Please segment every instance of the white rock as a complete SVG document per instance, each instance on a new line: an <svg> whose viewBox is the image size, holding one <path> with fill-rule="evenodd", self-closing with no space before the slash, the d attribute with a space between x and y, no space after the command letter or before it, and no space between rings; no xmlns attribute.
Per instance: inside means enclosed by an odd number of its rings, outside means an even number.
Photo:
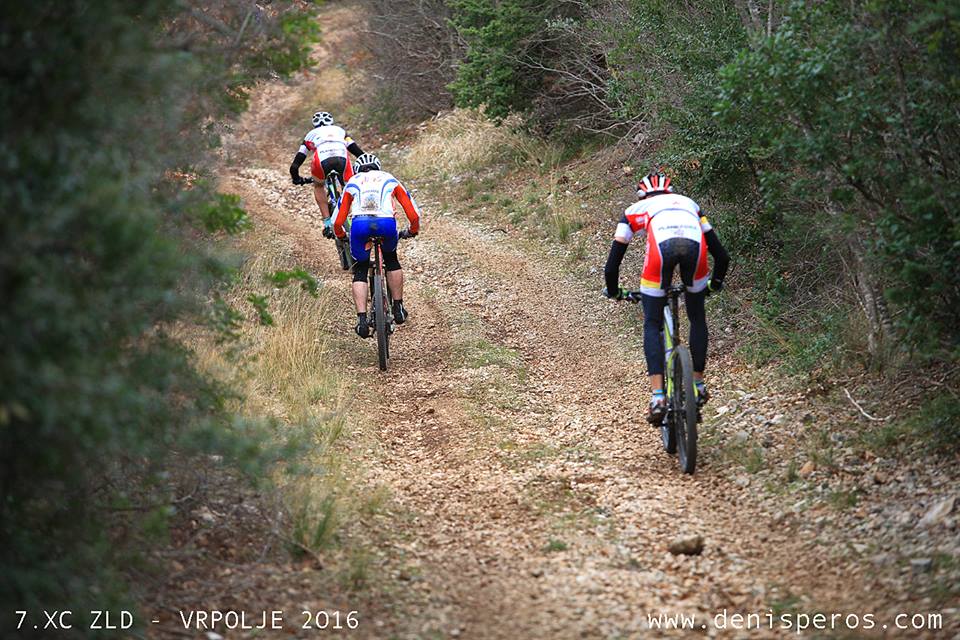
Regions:
<svg viewBox="0 0 960 640"><path fill-rule="evenodd" d="M953 510L955 503L955 496L951 496L935 504L927 512L919 521L916 526L924 528L934 526L944 520Z"/></svg>

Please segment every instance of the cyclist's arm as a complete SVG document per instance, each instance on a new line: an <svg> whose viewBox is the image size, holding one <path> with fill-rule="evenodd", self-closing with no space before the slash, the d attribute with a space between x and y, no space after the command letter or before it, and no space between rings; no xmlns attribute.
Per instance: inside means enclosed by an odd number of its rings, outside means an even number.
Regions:
<svg viewBox="0 0 960 640"><path fill-rule="evenodd" d="M619 222L616 230L614 239L611 245L604 271L605 281L608 292L616 292L619 288L619 274L620 266L625 255L627 248L635 232L634 226L625 214Z"/></svg>
<svg viewBox="0 0 960 640"><path fill-rule="evenodd" d="M721 243L716 233L705 214L697 208L700 216L700 224L707 246L708 251L714 259L714 265L711 279L722 286L722 283L728 269L730 258L728 253Z"/></svg>
<svg viewBox="0 0 960 640"><path fill-rule="evenodd" d="M354 157L358 157L363 154L363 150L359 146L353 139L346 135L345 140L347 144L347 149Z"/></svg>
<svg viewBox="0 0 960 640"><path fill-rule="evenodd" d="M413 234L419 233L419 214L413 202L405 188L398 183L393 192L393 196L397 199L404 211L409 221L410 232Z"/></svg>
<svg viewBox="0 0 960 640"><path fill-rule="evenodd" d="M344 190L341 196L336 218L333 224L333 229L334 233L337 237L342 239L346 237L346 232L344 228L345 223L352 204L353 196L349 190Z"/></svg>
<svg viewBox="0 0 960 640"><path fill-rule="evenodd" d="M705 235L708 250L713 258L714 262L713 272L711 278L715 281L722 284L729 266L730 258L729 254L720 241L714 229L710 229Z"/></svg>
<svg viewBox="0 0 960 640"><path fill-rule="evenodd" d="M299 176L299 170L306 158L305 148L302 144L300 149L294 158L290 166L290 172L291 176L295 181Z"/></svg>
<svg viewBox="0 0 960 640"><path fill-rule="evenodd" d="M606 287L608 292L616 292L619 288L619 276L620 266L627 250L627 243L618 237L612 242L605 267L604 272Z"/></svg>

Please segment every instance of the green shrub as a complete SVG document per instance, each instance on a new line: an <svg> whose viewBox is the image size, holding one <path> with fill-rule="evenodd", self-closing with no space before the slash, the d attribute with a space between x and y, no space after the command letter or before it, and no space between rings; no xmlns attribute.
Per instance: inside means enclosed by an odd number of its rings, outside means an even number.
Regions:
<svg viewBox="0 0 960 640"><path fill-rule="evenodd" d="M163 529L170 489L163 471L171 453L215 451L247 469L261 457L259 425L235 420L225 408L233 392L196 371L193 355L167 333L174 321L199 322L210 316L228 333L238 318L208 294L232 269L205 248L205 231L240 232L248 222L235 197L216 195L194 179L216 136L216 127L199 126L236 109L235 93L256 77L245 61L290 44L289 35L270 30L274 14L257 17L260 26L236 37L253 16L248 5L225 3L202 20L179 5L156 0L122 3L39 0L6 6L0 30L4 53L0 58L0 119L5 123L0 138L0 342L0 604L4 610L104 607L123 595L124 585L116 570L131 561L133 542L110 537L110 527L127 504L145 513L143 531ZM287 55L284 71L304 62ZM194 52L190 42L204 43Z"/></svg>
<svg viewBox="0 0 960 640"><path fill-rule="evenodd" d="M873 427L863 432L857 439L861 448L873 451L876 455L892 455L913 445L919 445L921 449L932 454L939 454L948 458L960 452L960 400L948 393L937 393L928 397L921 407L911 415Z"/></svg>
<svg viewBox="0 0 960 640"><path fill-rule="evenodd" d="M513 111L521 111L529 107L529 102L543 85L546 75L535 68L545 55L547 20L567 14L573 5L553 0L546 2L534 0L453 0L450 4L453 10L452 23L458 34L467 44L466 54L457 66L456 77L449 87L458 107L477 107L486 104L486 113L493 118L503 118Z"/></svg>
<svg viewBox="0 0 960 640"><path fill-rule="evenodd" d="M767 207L780 211L783 219L823 228L833 240L822 245L830 251L853 256L853 278L858 281L874 280L897 309L905 346L932 352L957 346L960 335L952 310L960 303L960 288L939 278L960 258L960 224L952 214L960 189L954 177L960 166L956 145L960 138L960 116L953 107L960 96L960 70L955 63L960 49L960 11L952 4L934 1L908 3L887 0L876 2L791 3L777 31L738 55L720 74L722 82L716 111L726 125L740 132L742 147L758 171L760 191ZM802 239L792 232L786 239L796 244Z"/></svg>

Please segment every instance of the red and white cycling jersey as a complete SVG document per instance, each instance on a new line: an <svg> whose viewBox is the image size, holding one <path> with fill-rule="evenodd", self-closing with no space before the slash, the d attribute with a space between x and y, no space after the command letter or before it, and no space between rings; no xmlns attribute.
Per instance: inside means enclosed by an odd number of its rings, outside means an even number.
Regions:
<svg viewBox="0 0 960 640"><path fill-rule="evenodd" d="M699 254L692 286L687 289L692 292L702 291L706 286L709 275L709 267L707 259L707 245L704 234L713 229L695 201L681 194L665 193L643 199L628 207L616 230L615 239L629 244L635 234L646 235L646 250L641 280L641 292L654 296L665 296L665 283L661 282L663 262L661 243L674 238L685 238L699 243Z"/></svg>
<svg viewBox="0 0 960 640"><path fill-rule="evenodd" d="M331 157L348 157L348 146L354 142L341 127L333 125L315 127L306 134L298 152L305 154L313 153L316 161L322 161Z"/></svg>
<svg viewBox="0 0 960 640"><path fill-rule="evenodd" d="M419 231L420 216L418 208L410 195L394 176L386 171L372 170L356 174L345 184L334 222L334 232L339 237L345 237L344 225L348 216L364 215L393 218L395 214L393 203L394 197L399 202L408 219L411 232L415 233Z"/></svg>

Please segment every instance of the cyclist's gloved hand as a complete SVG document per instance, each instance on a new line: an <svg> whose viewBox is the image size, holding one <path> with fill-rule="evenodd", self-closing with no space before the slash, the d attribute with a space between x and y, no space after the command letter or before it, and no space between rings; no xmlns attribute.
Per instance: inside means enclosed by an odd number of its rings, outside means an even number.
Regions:
<svg viewBox="0 0 960 640"><path fill-rule="evenodd" d="M331 217L324 220L322 233L324 237L329 239L334 237L333 224L333 218Z"/></svg>
<svg viewBox="0 0 960 640"><path fill-rule="evenodd" d="M292 181L294 185L301 185L305 183L305 179L302 177L298 175L294 176L290 176L292 177Z"/></svg>
<svg viewBox="0 0 960 640"><path fill-rule="evenodd" d="M622 300L627 297L628 291L623 287L619 285L617 290L611 294L606 287L603 287L602 294L609 299Z"/></svg>
<svg viewBox="0 0 960 640"><path fill-rule="evenodd" d="M408 229L404 229L399 232L398 237L401 239L407 239L416 237L419 234L412 232Z"/></svg>
<svg viewBox="0 0 960 640"><path fill-rule="evenodd" d="M708 293L714 293L722 291L723 287L722 281L714 279L710 279L707 284Z"/></svg>

